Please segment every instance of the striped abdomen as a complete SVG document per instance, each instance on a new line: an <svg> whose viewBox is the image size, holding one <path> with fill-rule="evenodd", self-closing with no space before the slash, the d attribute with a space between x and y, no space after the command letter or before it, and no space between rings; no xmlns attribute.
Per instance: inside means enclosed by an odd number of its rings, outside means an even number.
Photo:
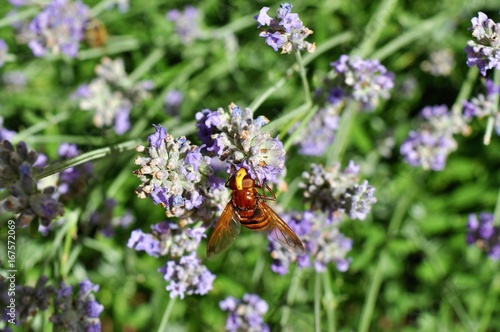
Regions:
<svg viewBox="0 0 500 332"><path fill-rule="evenodd" d="M247 228L257 231L264 230L270 221L270 215L266 214L261 207L261 202L258 196L258 192L253 188L251 189L237 190L232 192L232 201L235 211L239 218L240 223Z"/></svg>

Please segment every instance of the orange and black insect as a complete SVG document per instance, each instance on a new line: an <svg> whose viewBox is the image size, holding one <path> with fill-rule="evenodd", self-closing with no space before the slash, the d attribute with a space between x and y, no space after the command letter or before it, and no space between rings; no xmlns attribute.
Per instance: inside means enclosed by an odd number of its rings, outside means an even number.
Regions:
<svg viewBox="0 0 500 332"><path fill-rule="evenodd" d="M242 225L255 231L262 231L268 234L272 240L299 254L304 253L304 246L302 242L290 227L266 204L265 200L275 200L275 195L265 182L264 185L258 184L253 180L243 167L227 181L226 186L232 190L231 195L231 199L226 206L213 231L208 242L207 251L207 257L212 258L226 251L233 243L240 232ZM257 189L265 190L266 189L271 193L272 197L260 193Z"/></svg>
<svg viewBox="0 0 500 332"><path fill-rule="evenodd" d="M104 46L107 42L108 34L107 30L104 24L100 21L98 19L92 18L87 23L85 27L84 34L84 38L87 44L92 48L96 48Z"/></svg>

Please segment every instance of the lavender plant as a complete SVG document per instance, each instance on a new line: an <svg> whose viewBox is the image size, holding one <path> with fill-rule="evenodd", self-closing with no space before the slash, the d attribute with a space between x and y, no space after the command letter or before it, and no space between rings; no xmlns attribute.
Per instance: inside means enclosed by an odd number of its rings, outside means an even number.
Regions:
<svg viewBox="0 0 500 332"><path fill-rule="evenodd" d="M309 330L326 331L449 330L500 331L497 315L500 206L497 165L500 142L492 133L500 131L498 111L500 92L497 14L491 4L469 4L383 1L353 9L352 3L308 1L261 6L252 2L204 2L181 5L159 1L136 2L125 0L10 0L0 7L0 299L0 330L119 331L221 330L234 331ZM267 235L243 230L232 248L209 262L205 254L208 239L218 225L230 229L221 240L232 243L242 212ZM96 49L80 41L93 32L90 21L97 18L107 28L107 42ZM297 253L287 249L286 241L297 241L283 234L282 245L271 241L278 233L264 223L269 222L297 235L305 248ZM219 217L232 207L236 211L220 224ZM266 203L277 215L261 207Z"/></svg>

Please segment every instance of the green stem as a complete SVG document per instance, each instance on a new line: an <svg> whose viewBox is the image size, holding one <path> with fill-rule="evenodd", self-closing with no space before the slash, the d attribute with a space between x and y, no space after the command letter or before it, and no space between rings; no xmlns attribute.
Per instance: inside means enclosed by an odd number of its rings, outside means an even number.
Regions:
<svg viewBox="0 0 500 332"><path fill-rule="evenodd" d="M486 297L485 301L482 306L483 310L482 316L479 322L479 326L476 332L481 332L490 331L490 323L492 314L497 307L498 309L500 290L500 274L493 272L498 270L498 265L493 262L490 264L494 265L494 270L491 272L494 276L489 288L487 299Z"/></svg>
<svg viewBox="0 0 500 332"><path fill-rule="evenodd" d="M471 67L468 72L465 80L462 84L460 90L454 103L452 107L452 112L456 115L461 115L463 107L463 100L468 99L472 91L475 82L478 76L479 72L478 67Z"/></svg>
<svg viewBox="0 0 500 332"><path fill-rule="evenodd" d="M371 17L371 19L366 26L363 39L357 49L352 52L351 51L352 55L357 55L364 58L371 53L381 34L388 22L389 18L393 11L397 3L397 0L383 0L379 5L375 13Z"/></svg>
<svg viewBox="0 0 500 332"><path fill-rule="evenodd" d="M129 76L129 82L132 83L136 82L146 73L151 70L152 67L161 60L162 60L166 52L162 49L158 49L158 48L148 55L148 56Z"/></svg>
<svg viewBox="0 0 500 332"><path fill-rule="evenodd" d="M286 302L287 305L282 307L282 316L280 322L281 327L283 328L287 326L288 320L290 316L290 308L293 304L295 299L302 275L302 270L296 267L293 273L291 282L287 293Z"/></svg>
<svg viewBox="0 0 500 332"><path fill-rule="evenodd" d="M364 303L359 326L358 332L367 332L369 329L379 291L387 265L388 250L385 246L380 255L372 279L369 290ZM398 231L410 204L417 190L411 190L400 198L398 202L389 224L386 245L396 233ZM411 179L413 174L406 174L407 178ZM406 188L410 187L411 183L410 182Z"/></svg>
<svg viewBox="0 0 500 332"><path fill-rule="evenodd" d="M137 140L131 140L114 146L102 148L85 153L71 159L65 160L54 164L47 167L39 174L35 176L35 180L39 180L46 177L60 172L64 170L90 161L108 156L110 156L115 153L120 153L126 151L132 150L143 141Z"/></svg>
<svg viewBox="0 0 500 332"><path fill-rule="evenodd" d="M302 58L300 51L296 51L298 52L295 52L297 63L299 67L299 72L304 90L304 94L306 103L308 105L312 105L312 101L310 89L306 73L305 65Z"/></svg>
<svg viewBox="0 0 500 332"><path fill-rule="evenodd" d="M0 19L0 28L1 28L12 25L13 23L25 20L26 19L36 15L40 10L36 7L34 6L18 12L11 13L13 14L11 15L7 15Z"/></svg>
<svg viewBox="0 0 500 332"><path fill-rule="evenodd" d="M272 134L276 134L279 130L288 125L291 126L296 122L305 116L305 115L309 110L309 105L303 104L297 108L288 112L284 114L278 118L272 121L264 127L266 131ZM289 129L286 128L281 131L280 135L285 135Z"/></svg>
<svg viewBox="0 0 500 332"><path fill-rule="evenodd" d="M296 139L299 135L303 135L303 130L312 119L314 115L315 115L319 108L317 105L307 112L300 122L299 126L295 129L293 133L288 137L284 144L284 150L288 152L290 148L294 143ZM292 125L294 124L298 121L294 121L289 123ZM282 133L280 136L284 135Z"/></svg>
<svg viewBox="0 0 500 332"><path fill-rule="evenodd" d="M175 297L170 299L168 304L163 315L162 319L157 331L160 332L164 332L168 331L167 328L168 320L175 303L176 299Z"/></svg>
<svg viewBox="0 0 500 332"><path fill-rule="evenodd" d="M497 195L497 199L496 204L494 210L494 224L498 226L500 225L500 188L499 191Z"/></svg>
<svg viewBox="0 0 500 332"><path fill-rule="evenodd" d="M495 122L495 118L496 114L493 114L488 117L487 127L483 140L483 144L485 145L489 145L491 140L491 137L493 130ZM494 70L494 84L498 86L499 84L500 86L500 70ZM493 98L492 103L494 105L498 105L499 103L499 95L495 94Z"/></svg>
<svg viewBox="0 0 500 332"><path fill-rule="evenodd" d="M357 108L356 103L350 102L346 107L343 112L340 122L338 131L337 131L334 142L329 148L327 152L327 158L326 165L329 166L333 165L336 162L340 162L341 158L347 147L348 143L349 135L356 116Z"/></svg>
<svg viewBox="0 0 500 332"><path fill-rule="evenodd" d="M441 24L445 19L447 15L439 14L430 19L426 20L415 26L411 30L407 31L378 49L374 53L370 55L371 58L380 60L381 61L391 55L396 53L397 51L422 37L428 36L432 29L434 29Z"/></svg>
<svg viewBox="0 0 500 332"><path fill-rule="evenodd" d="M309 53L301 59L302 63L302 67L306 66L313 60L320 55L328 51L338 45L346 42L352 39L355 36L350 32L346 32L331 38L326 41L319 46L314 53ZM258 109L267 98L283 86L286 82L293 74L293 72L300 70L296 63L286 70L286 77L282 78L265 91L261 93L259 93L257 98L250 104L249 108L254 111Z"/></svg>
<svg viewBox="0 0 500 332"><path fill-rule="evenodd" d="M314 306L315 328L315 332L320 332L321 330L321 310L320 306L321 294L321 278L320 273L316 272L315 273L315 289Z"/></svg>
<svg viewBox="0 0 500 332"><path fill-rule="evenodd" d="M54 125L67 119L71 116L69 112L62 112L44 121L39 122L17 134L12 138L11 143L15 144L21 141L31 138L34 134L43 130L50 126Z"/></svg>
<svg viewBox="0 0 500 332"><path fill-rule="evenodd" d="M335 321L335 312L337 305L331 286L330 281L330 275L328 270L322 273L323 279L323 283L325 291L324 296L324 301L323 305L325 309L327 315L328 327L329 332L336 332Z"/></svg>

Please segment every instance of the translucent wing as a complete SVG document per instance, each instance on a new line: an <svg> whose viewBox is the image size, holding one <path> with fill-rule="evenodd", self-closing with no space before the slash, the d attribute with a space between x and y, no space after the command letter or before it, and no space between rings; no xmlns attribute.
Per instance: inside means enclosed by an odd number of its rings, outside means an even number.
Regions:
<svg viewBox="0 0 500 332"><path fill-rule="evenodd" d="M264 231L268 233L270 239L287 248L293 251L299 255L303 254L305 250L302 242L299 238L289 226L263 201L259 201L259 209L265 214L269 216L269 222Z"/></svg>
<svg viewBox="0 0 500 332"><path fill-rule="evenodd" d="M207 249L207 256L210 260L214 258L228 249L233 243L236 238L240 233L241 225L237 218L235 215L233 206L230 201L226 206L219 219L212 233L208 242Z"/></svg>

